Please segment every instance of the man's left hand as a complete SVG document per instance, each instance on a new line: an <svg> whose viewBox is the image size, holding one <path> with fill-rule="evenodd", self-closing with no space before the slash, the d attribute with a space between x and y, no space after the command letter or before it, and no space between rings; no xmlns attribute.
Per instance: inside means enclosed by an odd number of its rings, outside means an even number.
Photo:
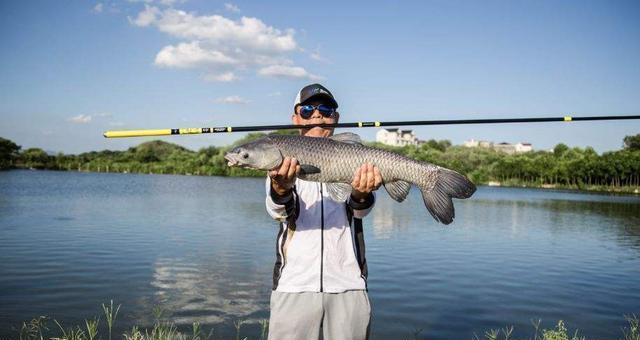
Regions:
<svg viewBox="0 0 640 340"><path fill-rule="evenodd" d="M379 169L371 164L370 163L366 163L356 170L353 180L351 184L353 188L352 193L352 197L359 201L364 201L369 194L373 191L377 190L381 186L382 182L382 177Z"/></svg>

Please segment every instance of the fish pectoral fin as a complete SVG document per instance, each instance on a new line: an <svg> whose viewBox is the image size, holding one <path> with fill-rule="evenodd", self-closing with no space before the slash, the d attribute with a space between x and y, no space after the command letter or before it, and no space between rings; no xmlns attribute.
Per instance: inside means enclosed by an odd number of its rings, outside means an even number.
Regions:
<svg viewBox="0 0 640 340"><path fill-rule="evenodd" d="M391 198L398 202L401 202L405 200L411 188L411 183L404 181L397 180L399 181L384 183L384 186Z"/></svg>
<svg viewBox="0 0 640 340"><path fill-rule="evenodd" d="M345 202L349 197L352 191L352 188L350 184L342 183L326 183L327 192L332 199L338 202Z"/></svg>
<svg viewBox="0 0 640 340"><path fill-rule="evenodd" d="M353 144L362 144L362 141L359 135L349 132L346 132L342 133L336 134L328 138L335 140L336 141Z"/></svg>
<svg viewBox="0 0 640 340"><path fill-rule="evenodd" d="M300 166L300 170L299 175L303 175L301 176L312 174L320 173L322 171L317 167L312 165L306 164L301 164Z"/></svg>

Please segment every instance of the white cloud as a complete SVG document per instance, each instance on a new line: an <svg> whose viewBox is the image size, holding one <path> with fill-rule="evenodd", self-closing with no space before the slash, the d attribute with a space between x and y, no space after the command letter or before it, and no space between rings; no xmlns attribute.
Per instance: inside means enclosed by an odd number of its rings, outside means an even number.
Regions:
<svg viewBox="0 0 640 340"><path fill-rule="evenodd" d="M283 94L279 91L274 92L267 95L270 97L273 97L280 96Z"/></svg>
<svg viewBox="0 0 640 340"><path fill-rule="evenodd" d="M76 116L75 116L68 119L68 121L79 124L85 124L91 122L93 116L81 114Z"/></svg>
<svg viewBox="0 0 640 340"><path fill-rule="evenodd" d="M226 73L218 74L208 74L203 77L204 81L217 82L230 82L235 81L241 79L232 72L224 72Z"/></svg>
<svg viewBox="0 0 640 340"><path fill-rule="evenodd" d="M93 12L96 13L101 13L103 10L103 4L101 3L97 3L93 8Z"/></svg>
<svg viewBox="0 0 640 340"><path fill-rule="evenodd" d="M233 4L229 3L225 3L224 5L225 9L231 12L237 13L241 12L240 11L239 7Z"/></svg>
<svg viewBox="0 0 640 340"><path fill-rule="evenodd" d="M141 27L154 27L172 37L183 40L164 47L156 54L155 65L162 67L185 68L199 68L205 70L203 79L207 81L233 81L239 79L236 75L253 71L264 76L317 79L321 78L307 72L304 68L294 65L289 54L301 52L294 38L295 32L292 28L283 30L266 24L258 18L244 17L234 20L218 15L201 15L172 8L163 9L145 4L145 8L134 19L128 18L132 24Z"/></svg>
<svg viewBox="0 0 640 340"><path fill-rule="evenodd" d="M159 3L166 6L171 6L178 3L183 3L187 1L185 0L160 0Z"/></svg>
<svg viewBox="0 0 640 340"><path fill-rule="evenodd" d="M178 3L183 3L187 1L185 0L137 0L128 0L128 2L135 3L141 3L150 4L155 2L165 6L171 6Z"/></svg>
<svg viewBox="0 0 640 340"><path fill-rule="evenodd" d="M317 51L310 53L310 58L319 62L326 63L330 63L330 60L329 60L321 55L319 55L321 54Z"/></svg>
<svg viewBox="0 0 640 340"><path fill-rule="evenodd" d="M155 64L159 66L169 67L184 68L194 67L208 65L232 65L239 62L219 51L203 49L198 41L194 41L189 43L181 43L177 46L166 46L156 55Z"/></svg>
<svg viewBox="0 0 640 340"><path fill-rule="evenodd" d="M112 126L122 126L126 125L122 122L117 122L118 121L114 122L109 122L109 125Z"/></svg>
<svg viewBox="0 0 640 340"><path fill-rule="evenodd" d="M157 17L160 13L160 10L156 7L149 6L145 4L145 10L141 11L138 15L136 19L129 18L129 21L133 24L137 26L144 27L148 26L156 21Z"/></svg>
<svg viewBox="0 0 640 340"><path fill-rule="evenodd" d="M308 72L303 68L298 66L274 65L270 65L262 68L258 72L258 74L264 76L268 76L280 78L300 79L319 80L323 78Z"/></svg>
<svg viewBox="0 0 640 340"><path fill-rule="evenodd" d="M237 21L232 20L219 15L205 16L199 16L172 8L161 11L157 7L148 7L140 14L147 18L154 19L142 23L155 24L159 30L175 37L205 41L215 44L229 44L233 47L239 47L254 50L269 52L286 52L295 50L296 46L293 30L282 31L263 23L260 19L244 17Z"/></svg>
<svg viewBox="0 0 640 340"><path fill-rule="evenodd" d="M216 102L226 104L247 104L249 101L239 96L235 95L234 96L230 96L216 99Z"/></svg>

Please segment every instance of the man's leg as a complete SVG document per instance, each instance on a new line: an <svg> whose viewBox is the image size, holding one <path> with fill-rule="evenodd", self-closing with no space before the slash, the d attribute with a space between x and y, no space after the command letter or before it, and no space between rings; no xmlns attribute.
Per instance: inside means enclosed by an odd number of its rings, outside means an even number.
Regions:
<svg viewBox="0 0 640 340"><path fill-rule="evenodd" d="M271 295L270 307L271 311L270 315L268 339L273 340L299 339L304 340L309 339L318 340L320 327L323 315L322 297L322 293L305 292L301 293L285 293L273 291Z"/></svg>
<svg viewBox="0 0 640 340"><path fill-rule="evenodd" d="M327 293L323 294L325 311L323 323L323 335L325 340L359 340L368 339L371 309L367 293L364 289L335 294Z"/></svg>

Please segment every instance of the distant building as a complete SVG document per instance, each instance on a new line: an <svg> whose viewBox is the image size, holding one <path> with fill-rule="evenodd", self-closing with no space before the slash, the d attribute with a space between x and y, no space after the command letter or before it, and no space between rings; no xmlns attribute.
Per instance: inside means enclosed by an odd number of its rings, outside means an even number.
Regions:
<svg viewBox="0 0 640 340"><path fill-rule="evenodd" d="M381 129L377 132L376 137L376 141L387 145L396 146L414 145L418 145L420 142L415 135L412 130L402 130L395 128L391 129Z"/></svg>
<svg viewBox="0 0 640 340"><path fill-rule="evenodd" d="M488 141L478 140L470 139L472 140L465 141L463 144L463 146L468 147L477 147L490 148L493 146L493 142Z"/></svg>
<svg viewBox="0 0 640 340"><path fill-rule="evenodd" d="M514 154L515 152L515 146L511 144L505 142L501 142L501 143L494 144L492 148L497 151L502 152L509 154Z"/></svg>
<svg viewBox="0 0 640 340"><path fill-rule="evenodd" d="M531 143L524 142L520 142L516 144L512 144L505 142L498 143L494 143L489 141L482 141L471 139L463 143L463 146L468 147L473 147L488 148L509 154L524 153L534 151Z"/></svg>
<svg viewBox="0 0 640 340"><path fill-rule="evenodd" d="M524 153L533 151L533 148L531 143L524 142L520 142L515 145L515 152L518 153Z"/></svg>

